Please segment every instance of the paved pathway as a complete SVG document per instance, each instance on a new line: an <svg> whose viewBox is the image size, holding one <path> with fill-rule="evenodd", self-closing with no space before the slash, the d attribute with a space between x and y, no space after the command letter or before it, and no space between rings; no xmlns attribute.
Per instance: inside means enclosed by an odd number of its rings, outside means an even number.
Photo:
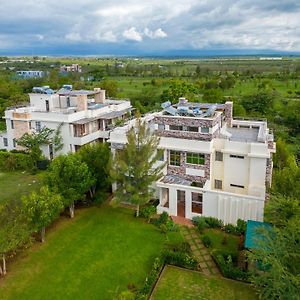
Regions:
<svg viewBox="0 0 300 300"><path fill-rule="evenodd" d="M205 247L200 239L200 235L197 229L198 228L193 227L181 226L181 228L180 229L184 237L191 247L191 249L194 255L198 261L199 262L199 266L202 272L206 275L214 275L221 276L220 272L217 267L210 254L209 253L208 249Z"/></svg>

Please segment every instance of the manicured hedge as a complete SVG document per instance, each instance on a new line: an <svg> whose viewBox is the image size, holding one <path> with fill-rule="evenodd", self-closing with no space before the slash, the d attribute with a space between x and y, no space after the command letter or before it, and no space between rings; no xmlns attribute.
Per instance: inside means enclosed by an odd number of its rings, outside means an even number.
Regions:
<svg viewBox="0 0 300 300"><path fill-rule="evenodd" d="M0 170L3 171L25 170L26 170L34 168L33 167L33 162L31 157L29 154L20 152L10 152L0 151Z"/></svg>

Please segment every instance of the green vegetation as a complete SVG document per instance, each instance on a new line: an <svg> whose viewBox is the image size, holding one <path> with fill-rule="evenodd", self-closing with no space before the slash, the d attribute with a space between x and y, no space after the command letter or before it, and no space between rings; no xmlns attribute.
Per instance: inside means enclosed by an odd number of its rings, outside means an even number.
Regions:
<svg viewBox="0 0 300 300"><path fill-rule="evenodd" d="M22 195L28 194L32 191L37 190L40 186L43 174L44 173L31 174L26 171L16 171L14 172L0 172L0 203L2 202L16 200L20 200Z"/></svg>
<svg viewBox="0 0 300 300"><path fill-rule="evenodd" d="M242 283L220 278L210 276L206 276L200 273L167 266L162 277L154 291L153 296L153 300L165 300L170 299L174 300L195 299L207 299L216 300L214 299L231 300L239 299L248 300L257 299L256 295L249 285Z"/></svg>
<svg viewBox="0 0 300 300"><path fill-rule="evenodd" d="M166 238L156 227L138 218L133 218L133 211L121 208L113 208L106 205L99 208L92 208L79 210L75 219L63 218L50 229L47 238L47 242L43 244L37 244L26 250L11 264L8 276L0 281L1 299L40 299L46 297L50 299L114 299L117 295L131 287L141 288L147 275L153 265L153 260L162 248ZM167 237L172 240L178 240L180 234L173 232Z"/></svg>

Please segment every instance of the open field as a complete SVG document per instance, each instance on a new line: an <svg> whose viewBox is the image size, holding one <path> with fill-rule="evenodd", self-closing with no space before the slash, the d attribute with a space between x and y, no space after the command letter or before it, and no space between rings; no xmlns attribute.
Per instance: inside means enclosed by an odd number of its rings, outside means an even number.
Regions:
<svg viewBox="0 0 300 300"><path fill-rule="evenodd" d="M23 194L27 194L34 190L38 189L41 185L41 181L42 173L40 173L33 175L26 171L17 171L15 172L0 172L0 202L14 199L19 200Z"/></svg>
<svg viewBox="0 0 300 300"><path fill-rule="evenodd" d="M202 275L201 273L178 268L177 267L167 266L165 269L159 282L155 289L151 299L154 300L180 300L189 299L214 300L218 299L227 300L234 300L238 299L247 300L258 299L255 293L249 285L243 283L222 278Z"/></svg>
<svg viewBox="0 0 300 300"><path fill-rule="evenodd" d="M128 285L141 288L154 260L164 243L166 237L154 226L141 219L134 218L132 210L121 208L112 208L107 205L97 208L82 209L75 212L75 219L61 218L47 234L45 244L36 244L17 257L14 262L8 265L8 276L4 279L0 279L0 299L7 299L89 299L113 299L122 291L127 290ZM181 238L180 233L172 233L169 238Z"/></svg>

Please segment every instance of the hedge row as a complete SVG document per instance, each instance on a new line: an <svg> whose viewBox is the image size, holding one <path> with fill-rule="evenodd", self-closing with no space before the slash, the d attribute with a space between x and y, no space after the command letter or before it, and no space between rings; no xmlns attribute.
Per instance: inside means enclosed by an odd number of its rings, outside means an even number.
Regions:
<svg viewBox="0 0 300 300"><path fill-rule="evenodd" d="M32 169L34 164L30 155L26 153L17 152L10 152L0 151L0 170L3 171L25 170L27 170Z"/></svg>

